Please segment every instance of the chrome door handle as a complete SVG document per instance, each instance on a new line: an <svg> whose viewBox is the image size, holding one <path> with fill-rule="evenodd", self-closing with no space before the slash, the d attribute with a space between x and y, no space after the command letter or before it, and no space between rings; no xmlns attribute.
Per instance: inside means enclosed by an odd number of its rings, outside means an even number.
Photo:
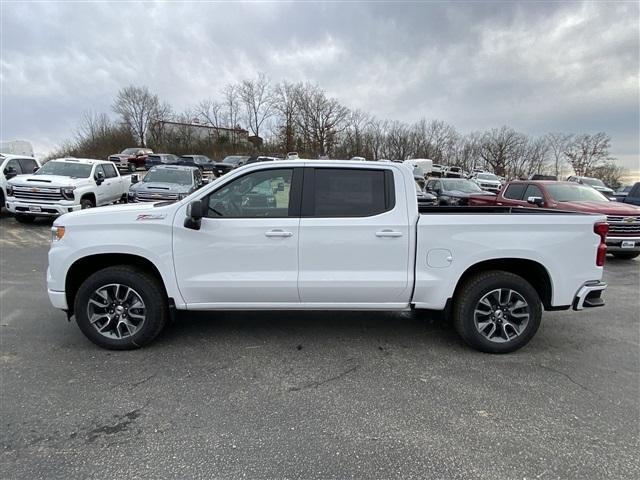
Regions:
<svg viewBox="0 0 640 480"><path fill-rule="evenodd" d="M291 232L286 231L282 230L270 230L272 231L267 231L264 236L271 237L280 237L284 238L293 236L293 233Z"/></svg>
<svg viewBox="0 0 640 480"><path fill-rule="evenodd" d="M376 232L376 236L379 237L400 237L403 235L402 232L395 231L391 230L384 230Z"/></svg>

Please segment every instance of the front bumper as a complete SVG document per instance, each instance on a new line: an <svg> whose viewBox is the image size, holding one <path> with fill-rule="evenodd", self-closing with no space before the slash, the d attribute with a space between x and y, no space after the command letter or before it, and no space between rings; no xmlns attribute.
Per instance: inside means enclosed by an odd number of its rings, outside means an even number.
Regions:
<svg viewBox="0 0 640 480"><path fill-rule="evenodd" d="M620 252L640 252L640 237L606 237L607 253ZM633 242L633 246L629 246L631 241ZM623 241L626 246L623 248Z"/></svg>
<svg viewBox="0 0 640 480"><path fill-rule="evenodd" d="M6 201L6 208L11 212L15 214L20 214L31 215L41 217L54 217L81 209L81 205L70 202L60 203L39 203L22 201L11 198Z"/></svg>
<svg viewBox="0 0 640 480"><path fill-rule="evenodd" d="M64 310L68 310L66 295L65 291L56 291L48 289L47 292L51 303L55 308Z"/></svg>
<svg viewBox="0 0 640 480"><path fill-rule="evenodd" d="M577 292L573 302L573 309L577 311L586 308L591 308L604 306L605 304L602 294L607 287L607 284L599 281L584 284Z"/></svg>

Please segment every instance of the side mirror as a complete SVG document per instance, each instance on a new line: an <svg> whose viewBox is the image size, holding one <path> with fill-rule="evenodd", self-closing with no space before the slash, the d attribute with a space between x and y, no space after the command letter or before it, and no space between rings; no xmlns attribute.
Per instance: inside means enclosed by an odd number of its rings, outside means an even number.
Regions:
<svg viewBox="0 0 640 480"><path fill-rule="evenodd" d="M544 207L544 199L541 197L539 197L532 196L527 198L527 203L534 205L535 205L541 208Z"/></svg>
<svg viewBox="0 0 640 480"><path fill-rule="evenodd" d="M203 186L208 184L209 183L209 179L207 178L202 178L202 181L201 182Z"/></svg>
<svg viewBox="0 0 640 480"><path fill-rule="evenodd" d="M7 180L15 177L16 175L17 177L17 172L15 168L13 167L9 167L4 170L4 174Z"/></svg>
<svg viewBox="0 0 640 480"><path fill-rule="evenodd" d="M139 182L139 178L137 174L132 174L131 177L131 184L137 184Z"/></svg>
<svg viewBox="0 0 640 480"><path fill-rule="evenodd" d="M97 174L96 183L97 185L101 185L104 182L105 178L104 173L102 172L98 172Z"/></svg>
<svg viewBox="0 0 640 480"><path fill-rule="evenodd" d="M187 207L186 213L186 217L184 223L185 228L199 230L201 226L201 220L204 215L204 206L202 200L195 200L190 203Z"/></svg>
<svg viewBox="0 0 640 480"><path fill-rule="evenodd" d="M41 168L37 166L35 168L34 166L33 173L35 173Z"/></svg>

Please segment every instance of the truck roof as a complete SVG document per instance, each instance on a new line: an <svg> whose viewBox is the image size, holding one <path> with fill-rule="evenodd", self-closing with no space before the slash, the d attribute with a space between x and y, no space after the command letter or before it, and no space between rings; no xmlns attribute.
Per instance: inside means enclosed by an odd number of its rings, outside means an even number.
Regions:
<svg viewBox="0 0 640 480"><path fill-rule="evenodd" d="M198 167L196 167L185 165L156 165L150 168L150 170L181 170L190 171L198 169Z"/></svg>
<svg viewBox="0 0 640 480"><path fill-rule="evenodd" d="M55 158L50 161L63 162L73 163L92 164L90 165L97 164L113 164L113 162L104 160L91 159L83 158L66 157L62 158Z"/></svg>

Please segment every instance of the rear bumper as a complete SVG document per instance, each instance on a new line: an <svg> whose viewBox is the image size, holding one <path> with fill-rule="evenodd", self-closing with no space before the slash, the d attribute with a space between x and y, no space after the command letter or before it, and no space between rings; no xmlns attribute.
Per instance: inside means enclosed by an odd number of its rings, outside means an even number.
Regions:
<svg viewBox="0 0 640 480"><path fill-rule="evenodd" d="M605 304L602 294L607 287L607 284L597 281L598 282L593 282L583 285L577 292L573 302L573 309L577 311L586 308L591 308L604 306Z"/></svg>
<svg viewBox="0 0 640 480"><path fill-rule="evenodd" d="M607 252L611 253L616 252L640 252L640 237L636 236L632 237L622 237L624 236L617 237L609 236L606 238ZM634 242L634 246L630 247L622 248L622 242Z"/></svg>

